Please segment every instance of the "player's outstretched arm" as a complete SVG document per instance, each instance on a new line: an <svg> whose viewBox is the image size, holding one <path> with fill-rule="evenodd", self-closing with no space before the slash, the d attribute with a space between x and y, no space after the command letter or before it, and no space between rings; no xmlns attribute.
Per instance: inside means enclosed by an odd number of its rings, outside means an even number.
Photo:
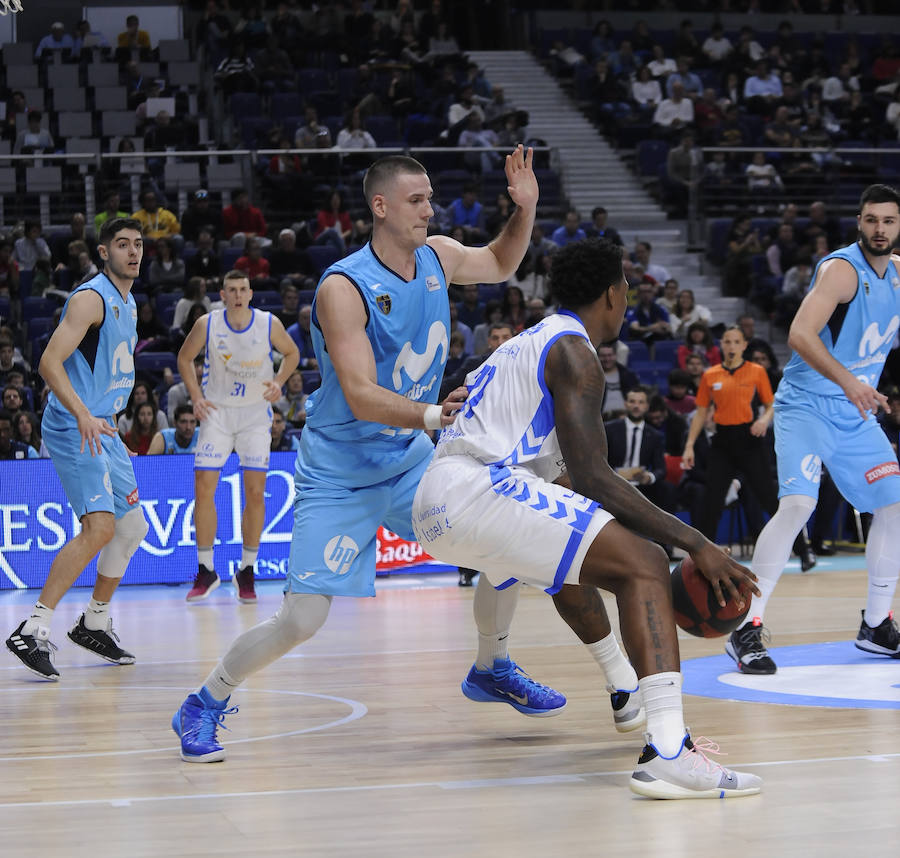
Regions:
<svg viewBox="0 0 900 858"><path fill-rule="evenodd" d="M437 252L448 281L462 285L474 283L498 283L506 280L516 271L528 248L534 223L539 190L533 167L533 149L525 150L520 144L506 159L505 169L509 194L517 208L499 235L484 247L467 247L446 236L432 236L427 242Z"/></svg>
<svg viewBox="0 0 900 858"><path fill-rule="evenodd" d="M710 542L698 531L654 505L610 467L605 430L600 416L605 380L595 350L583 338L564 335L551 348L545 367L545 380L554 398L554 410L557 434L571 484L576 491L601 503L623 526L665 544L675 545L689 552L711 583L719 603L724 604L722 589L741 601L739 588L743 585L756 592L753 575Z"/></svg>
<svg viewBox="0 0 900 858"><path fill-rule="evenodd" d="M104 318L104 306L102 297L95 290L84 290L70 297L63 320L52 335L42 355L38 370L41 376L63 406L76 418L82 439L81 452L87 443L91 455L99 454L101 448L100 435L114 436L117 432L104 418L91 415L86 406L74 389L63 365L82 341L90 328L100 326Z"/></svg>
<svg viewBox="0 0 900 858"><path fill-rule="evenodd" d="M458 405L449 398L442 406L434 406L410 400L378 384L374 353L366 332L367 314L361 298L353 284L342 275L330 275L319 287L316 298L316 316L345 398L356 419L397 427L416 429L436 429L454 422Z"/></svg>
<svg viewBox="0 0 900 858"><path fill-rule="evenodd" d="M807 364L827 378L839 385L844 391L849 401L855 405L865 420L867 411L877 412L879 406L887 408L887 398L873 387L855 376L832 356L820 338L820 334L832 316L838 305L852 300L858 287L858 275L850 262L837 258L826 261L818 271L815 282L801 304L790 327L788 343Z"/></svg>

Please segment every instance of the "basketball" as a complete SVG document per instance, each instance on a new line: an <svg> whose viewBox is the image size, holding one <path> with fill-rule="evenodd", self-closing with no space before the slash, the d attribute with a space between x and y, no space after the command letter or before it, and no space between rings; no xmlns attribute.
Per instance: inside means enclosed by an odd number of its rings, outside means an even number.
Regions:
<svg viewBox="0 0 900 858"><path fill-rule="evenodd" d="M723 636L730 633L743 624L750 607L750 596L746 593L743 608L725 592L726 605L722 608L716 600L712 586L697 568L690 557L686 557L676 565L671 575L672 598L676 624L683 630L694 636L707 638Z"/></svg>

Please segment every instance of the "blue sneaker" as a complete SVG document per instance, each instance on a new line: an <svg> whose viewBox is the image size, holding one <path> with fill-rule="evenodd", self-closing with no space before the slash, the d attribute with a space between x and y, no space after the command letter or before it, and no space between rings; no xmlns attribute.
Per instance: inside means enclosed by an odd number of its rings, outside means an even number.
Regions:
<svg viewBox="0 0 900 858"><path fill-rule="evenodd" d="M207 763L221 761L225 759L225 750L217 741L216 732L220 724L225 730L224 717L238 712L238 707L218 708L207 706L199 695L192 693L185 700L172 718L172 728L181 739L181 758L187 762Z"/></svg>
<svg viewBox="0 0 900 858"><path fill-rule="evenodd" d="M561 712L566 706L566 697L554 689L536 682L532 679L513 661L508 658L495 660L492 671L480 671L474 664L461 686L463 694L471 700L478 702L501 702L506 703L525 715L540 717L552 716Z"/></svg>

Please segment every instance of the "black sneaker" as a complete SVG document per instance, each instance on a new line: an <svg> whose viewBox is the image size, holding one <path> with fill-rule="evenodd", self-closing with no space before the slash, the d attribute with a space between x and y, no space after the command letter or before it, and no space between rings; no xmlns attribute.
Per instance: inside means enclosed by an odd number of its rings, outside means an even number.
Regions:
<svg viewBox="0 0 900 858"><path fill-rule="evenodd" d="M763 641L768 642L769 636L759 619L754 619L752 623L748 623L733 632L725 646L725 652L735 660L738 670L743 673L758 675L767 675L774 674L777 669L775 664L769 655Z"/></svg>
<svg viewBox="0 0 900 858"><path fill-rule="evenodd" d="M476 570L460 567L459 568L458 586L463 587L469 587L473 586L473 580L476 574L478 574Z"/></svg>
<svg viewBox="0 0 900 858"><path fill-rule="evenodd" d="M135 662L135 656L118 646L119 639L112 627L112 620L108 621L106 630L92 630L85 627L83 613L76 624L68 633L68 637L72 642L109 662L117 664L131 664Z"/></svg>
<svg viewBox="0 0 900 858"><path fill-rule="evenodd" d="M28 670L45 679L52 681L58 681L59 674L52 662L51 652L57 649L55 645L47 639L37 636L29 635L22 632L25 622L24 620L20 625L6 641L7 647L23 664Z"/></svg>
<svg viewBox="0 0 900 858"><path fill-rule="evenodd" d="M855 644L858 649L895 658L900 658L900 632L891 612L877 627L870 627L865 620L865 614L863 610L860 629Z"/></svg>

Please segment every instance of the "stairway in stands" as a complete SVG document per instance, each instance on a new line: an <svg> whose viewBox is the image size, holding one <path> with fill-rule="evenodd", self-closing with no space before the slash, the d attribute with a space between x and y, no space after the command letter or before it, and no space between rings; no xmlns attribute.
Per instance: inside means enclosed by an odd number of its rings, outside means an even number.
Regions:
<svg viewBox="0 0 900 858"><path fill-rule="evenodd" d="M627 249L632 250L636 240L648 240L653 248L652 261L666 267L683 288L693 288L697 302L710 307L714 321L732 322L745 309L743 300L721 296L721 278L699 254L686 252L686 228L684 222L667 220L665 212L645 189L623 160L578 109L567 92L533 55L524 51L472 51L467 54L481 67L490 84L503 84L507 101L529 113L528 136L543 139L557 151L552 166L560 175L564 195L585 221L589 219L591 209L600 204L609 211L609 224L620 232Z"/></svg>

